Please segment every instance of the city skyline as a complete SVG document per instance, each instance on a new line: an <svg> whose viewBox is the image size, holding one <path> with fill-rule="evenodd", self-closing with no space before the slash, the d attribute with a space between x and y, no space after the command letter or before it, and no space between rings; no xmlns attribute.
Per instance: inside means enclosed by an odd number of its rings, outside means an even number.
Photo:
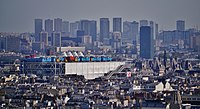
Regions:
<svg viewBox="0 0 200 109"><path fill-rule="evenodd" d="M108 1L104 0L98 1L88 0L82 1L78 1L66 0L68 1L60 0L58 1L48 0L48 3L46 0L40 1L39 0L29 1L24 0L12 1L2 0L0 3L0 32L34 32L34 19L39 18L44 19L42 20L49 19L61 18L67 21L73 22L84 19L92 20L96 20L98 26L99 24L100 18L109 18L111 24L112 26L112 18L121 17L123 21L132 21L147 20L157 22L160 30L176 30L176 20L184 20L186 23L185 27L186 29L195 27L200 26L199 20L200 16L199 12L200 8L198 5L200 1L196 0L189 1L185 0L180 0L172 1L174 0L165 1L155 0L147 1L143 0L137 1L139 0L129 1L130 0L125 1L115 0L116 1L110 0ZM55 6L57 8L51 8Z"/></svg>

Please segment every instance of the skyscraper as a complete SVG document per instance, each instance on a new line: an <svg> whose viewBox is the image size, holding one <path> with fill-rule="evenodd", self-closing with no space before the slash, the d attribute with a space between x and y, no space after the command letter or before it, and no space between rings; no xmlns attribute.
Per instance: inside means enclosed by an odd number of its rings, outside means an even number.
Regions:
<svg viewBox="0 0 200 109"><path fill-rule="evenodd" d="M155 39L158 39L159 32L158 31L158 24L156 22L155 27Z"/></svg>
<svg viewBox="0 0 200 109"><path fill-rule="evenodd" d="M140 27L144 26L148 26L148 20L140 20Z"/></svg>
<svg viewBox="0 0 200 109"><path fill-rule="evenodd" d="M84 31L85 35L89 35L90 33L90 21L88 20L81 20L80 23L80 30Z"/></svg>
<svg viewBox="0 0 200 109"><path fill-rule="evenodd" d="M110 31L109 26L109 18L100 18L100 41L104 43L105 44L110 44L108 43L109 37L109 29Z"/></svg>
<svg viewBox="0 0 200 109"><path fill-rule="evenodd" d="M62 32L62 19L61 18L57 18L55 19L54 20L54 31L57 32Z"/></svg>
<svg viewBox="0 0 200 109"><path fill-rule="evenodd" d="M20 37L13 35L15 36L11 35L10 36L6 36L6 51L19 52L20 52L20 51L21 45L20 47L21 43Z"/></svg>
<svg viewBox="0 0 200 109"><path fill-rule="evenodd" d="M39 35L42 30L43 26L42 19L35 19L35 41L38 42L40 41L40 39Z"/></svg>
<svg viewBox="0 0 200 109"><path fill-rule="evenodd" d="M138 38L138 28L139 26L138 22L134 21L134 22L125 21L124 23L123 21L123 39L125 43L130 43L137 42Z"/></svg>
<svg viewBox="0 0 200 109"><path fill-rule="evenodd" d="M181 20L177 20L179 21L176 21L176 30L179 31L185 31L185 21Z"/></svg>
<svg viewBox="0 0 200 109"><path fill-rule="evenodd" d="M119 49L120 49L120 48L122 44L121 36L121 32L115 31L117 32L113 32L112 37L112 41L111 42L112 48L116 50Z"/></svg>
<svg viewBox="0 0 200 109"><path fill-rule="evenodd" d="M48 45L48 32L42 31L40 34L40 49L44 54Z"/></svg>
<svg viewBox="0 0 200 109"><path fill-rule="evenodd" d="M0 36L0 49L1 51L6 50L6 37L5 37L1 35Z"/></svg>
<svg viewBox="0 0 200 109"><path fill-rule="evenodd" d="M53 31L53 20L49 19L45 20L45 31L48 32L49 37L52 33Z"/></svg>
<svg viewBox="0 0 200 109"><path fill-rule="evenodd" d="M79 22L77 20L76 22L70 23L70 31L71 37L77 37L77 31L79 26Z"/></svg>
<svg viewBox="0 0 200 109"><path fill-rule="evenodd" d="M97 29L96 21L94 20L81 20L80 23L80 28L83 32L84 30L84 35L88 35L92 37L92 41L96 41Z"/></svg>
<svg viewBox="0 0 200 109"><path fill-rule="evenodd" d="M132 22L133 28L133 44L135 44L139 43L139 23L135 21Z"/></svg>
<svg viewBox="0 0 200 109"><path fill-rule="evenodd" d="M154 53L153 49L154 51L153 46L153 37L151 35L151 27L149 26L143 26L141 27L140 28L140 57L142 58L149 59L153 58L153 51Z"/></svg>
<svg viewBox="0 0 200 109"><path fill-rule="evenodd" d="M155 39L154 34L154 22L152 21L148 22L150 23L151 31L151 35L153 38L154 39Z"/></svg>
<svg viewBox="0 0 200 109"><path fill-rule="evenodd" d="M132 43L133 39L133 28L132 30L133 26L132 28L132 22L126 21L124 22L123 23L123 36L122 40L123 38L123 43Z"/></svg>
<svg viewBox="0 0 200 109"><path fill-rule="evenodd" d="M67 21L63 21L62 24L62 32L67 33L69 33L69 22Z"/></svg>
<svg viewBox="0 0 200 109"><path fill-rule="evenodd" d="M113 32L123 32L121 31L122 29L122 18L113 18Z"/></svg>
<svg viewBox="0 0 200 109"><path fill-rule="evenodd" d="M97 41L97 22L95 20L91 20L93 21L90 21L90 36L92 36L92 42Z"/></svg>
<svg viewBox="0 0 200 109"><path fill-rule="evenodd" d="M53 32L52 34L51 43L52 41L52 46L57 47L61 47L61 32Z"/></svg>
<svg viewBox="0 0 200 109"><path fill-rule="evenodd" d="M48 46L48 32L42 31L40 34L40 41L42 44L43 42L45 46Z"/></svg>

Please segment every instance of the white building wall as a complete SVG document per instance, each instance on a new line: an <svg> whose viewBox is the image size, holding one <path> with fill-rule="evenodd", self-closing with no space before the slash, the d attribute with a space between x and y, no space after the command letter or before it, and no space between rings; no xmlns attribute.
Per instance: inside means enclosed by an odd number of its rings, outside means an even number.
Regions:
<svg viewBox="0 0 200 109"><path fill-rule="evenodd" d="M82 74L83 68L82 63L76 63L76 72L74 73L79 72L81 72ZM78 68L77 69L77 67L78 67Z"/></svg>
<svg viewBox="0 0 200 109"><path fill-rule="evenodd" d="M163 91L164 87L163 83L161 81L159 84L154 87L156 87L155 91Z"/></svg>
<svg viewBox="0 0 200 109"><path fill-rule="evenodd" d="M112 70L114 70L120 65L122 65L126 63L124 62L79 62L75 63L65 63L65 74L68 75L66 74L70 74L85 75L83 76L87 79L92 79L102 76L106 73Z"/></svg>
<svg viewBox="0 0 200 109"><path fill-rule="evenodd" d="M173 89L168 81L167 81L165 85L165 89L163 90L168 90L169 91L173 90Z"/></svg>

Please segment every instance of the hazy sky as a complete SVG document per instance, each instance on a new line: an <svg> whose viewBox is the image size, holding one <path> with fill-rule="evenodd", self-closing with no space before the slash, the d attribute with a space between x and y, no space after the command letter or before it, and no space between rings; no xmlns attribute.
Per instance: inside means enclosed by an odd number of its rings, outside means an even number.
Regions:
<svg viewBox="0 0 200 109"><path fill-rule="evenodd" d="M100 17L109 17L111 22L113 17L122 17L124 22L126 20L132 21L136 20L137 21L144 19L155 21L159 24L159 29L171 30L175 28L175 24L176 20L180 19L186 21L186 28L198 26L200 27L200 0L0 0L0 32L34 32L34 18L40 18L44 19L49 18L51 19L56 18L61 18L65 20L72 21L76 21L82 19L88 19L100 21L99 20Z"/></svg>

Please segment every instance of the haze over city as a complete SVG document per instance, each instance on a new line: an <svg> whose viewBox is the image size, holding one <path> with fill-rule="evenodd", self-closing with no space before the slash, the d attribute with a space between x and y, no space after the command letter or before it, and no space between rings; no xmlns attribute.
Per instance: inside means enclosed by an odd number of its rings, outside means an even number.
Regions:
<svg viewBox="0 0 200 109"><path fill-rule="evenodd" d="M200 0L0 0L0 108L5 109L89 109L200 109L200 20Z"/></svg>
<svg viewBox="0 0 200 109"><path fill-rule="evenodd" d="M198 0L140 0L41 0L34 0L30 1L24 0L18 0L14 1L10 0L0 0L0 32L34 32L34 19L37 18L48 19L61 18L70 22L85 19L97 20L99 24L99 18L106 17L110 18L111 21L113 17L122 17L124 22L125 20L133 21L137 21L145 19L154 21L159 24L159 30L175 30L175 24L176 20L186 20L186 28L197 28L200 24L199 20L200 16L199 9L200 11L200 5L199 7L200 1Z"/></svg>

